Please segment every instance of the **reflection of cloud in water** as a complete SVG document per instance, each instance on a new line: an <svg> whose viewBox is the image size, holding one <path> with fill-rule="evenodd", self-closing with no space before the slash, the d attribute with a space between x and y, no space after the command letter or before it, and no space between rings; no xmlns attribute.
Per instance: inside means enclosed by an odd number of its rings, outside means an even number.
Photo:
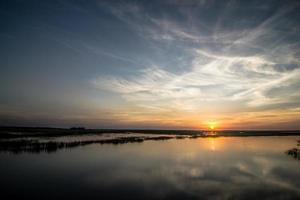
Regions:
<svg viewBox="0 0 300 200"><path fill-rule="evenodd" d="M203 147L202 151L198 150L189 153L185 152L172 152L166 155L162 155L155 163L148 163L142 164L142 162L152 158L135 158L139 160L133 163L128 160L125 166L123 162L113 173L102 173L98 176L89 177L89 181L92 185L101 187L105 186L108 190L115 188L117 183L120 188L129 183L132 187L143 191L145 196L150 196L156 199L164 199L172 197L172 199L246 199L291 199L300 198L300 183L299 179L300 175L297 166L290 162L284 155L276 153L273 150L268 152L254 152L246 149L231 153L219 151L217 153L211 150L215 149L214 143L216 139L209 138L205 141L210 144L212 148ZM237 139L225 139L229 146L235 145L231 143ZM173 194L181 194L174 197ZM164 156L168 157L167 160Z"/></svg>

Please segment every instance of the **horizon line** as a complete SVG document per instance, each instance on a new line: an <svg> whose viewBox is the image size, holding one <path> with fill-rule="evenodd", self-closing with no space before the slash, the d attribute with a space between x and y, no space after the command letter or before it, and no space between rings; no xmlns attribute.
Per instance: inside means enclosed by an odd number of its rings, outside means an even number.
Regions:
<svg viewBox="0 0 300 200"><path fill-rule="evenodd" d="M118 130L131 131L129 130L136 131L208 131L212 132L225 131L290 131L288 132L295 131L299 131L300 133L300 129L216 129L212 130L208 129L168 129L148 128L90 128L82 126L73 126L66 128L68 127L63 127L43 126L1 126L0 124L0 129L5 128L22 128L45 129L61 129L72 130L72 128L78 128L79 131L81 127L82 129L80 130Z"/></svg>

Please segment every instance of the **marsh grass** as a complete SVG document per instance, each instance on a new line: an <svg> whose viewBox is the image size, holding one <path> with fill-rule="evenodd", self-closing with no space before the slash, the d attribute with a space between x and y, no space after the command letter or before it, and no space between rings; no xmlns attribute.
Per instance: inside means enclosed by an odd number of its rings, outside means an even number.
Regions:
<svg viewBox="0 0 300 200"><path fill-rule="evenodd" d="M36 153L46 152L49 153L55 152L60 149L66 149L95 144L111 144L116 145L130 143L140 143L146 140L167 140L175 138L171 136L144 137L138 137L122 137L110 139L93 140L83 141L60 142L56 141L50 141L42 142L37 139L30 139L8 140L0 140L0 151L18 154L23 152Z"/></svg>
<svg viewBox="0 0 300 200"><path fill-rule="evenodd" d="M286 154L294 158L295 159L300 160L300 147L299 149L300 145L300 140L299 140L297 145L296 147L286 151Z"/></svg>

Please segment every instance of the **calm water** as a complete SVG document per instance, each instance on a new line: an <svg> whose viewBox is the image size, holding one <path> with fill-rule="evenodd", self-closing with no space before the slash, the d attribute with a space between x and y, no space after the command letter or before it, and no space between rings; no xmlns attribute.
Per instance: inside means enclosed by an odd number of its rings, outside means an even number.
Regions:
<svg viewBox="0 0 300 200"><path fill-rule="evenodd" d="M15 198L24 199L93 199L173 199L289 199L300 199L300 162L288 156L283 152L295 146L300 137L221 137L219 138L175 139L163 141L146 141L142 143L131 143L120 145L105 144L101 145L97 144L71 149L65 149L49 154L45 153L35 154L26 153L18 154L0 153L0 168L1 195L2 199L11 199Z"/></svg>

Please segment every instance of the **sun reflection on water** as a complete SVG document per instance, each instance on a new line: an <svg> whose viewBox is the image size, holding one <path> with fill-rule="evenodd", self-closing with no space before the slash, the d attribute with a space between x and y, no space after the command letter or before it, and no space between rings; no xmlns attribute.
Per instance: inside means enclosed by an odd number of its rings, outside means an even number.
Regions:
<svg viewBox="0 0 300 200"><path fill-rule="evenodd" d="M210 149L211 151L215 151L216 149L215 143L215 139L214 138L210 138Z"/></svg>

